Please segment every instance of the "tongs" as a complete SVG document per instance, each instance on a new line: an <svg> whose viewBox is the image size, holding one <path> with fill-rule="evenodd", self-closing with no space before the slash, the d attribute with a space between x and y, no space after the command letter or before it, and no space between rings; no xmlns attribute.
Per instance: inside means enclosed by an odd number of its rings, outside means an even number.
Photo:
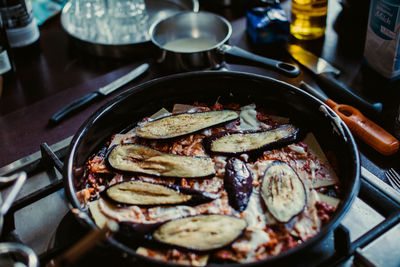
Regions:
<svg viewBox="0 0 400 267"><path fill-rule="evenodd" d="M3 217L7 212L13 203L22 187L24 184L27 178L27 176L26 172L19 172L21 173L17 173L10 176L0 176L0 187L4 187L14 182L13 188L12 188L10 192L0 206L0 216Z"/></svg>

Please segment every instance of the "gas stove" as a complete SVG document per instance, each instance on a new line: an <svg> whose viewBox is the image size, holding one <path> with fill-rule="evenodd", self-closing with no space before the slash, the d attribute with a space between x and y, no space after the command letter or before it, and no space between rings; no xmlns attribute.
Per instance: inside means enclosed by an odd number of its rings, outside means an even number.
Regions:
<svg viewBox="0 0 400 267"><path fill-rule="evenodd" d="M41 266L46 266L53 259L74 245L90 231L84 227L77 221L72 213L64 194L62 174L63 159L66 155L72 136L50 147L45 143L41 144L38 152L14 162L0 169L0 176L5 176L21 171L27 172L28 178L23 188L11 208L5 216L1 242L11 242L22 243L31 248L38 255ZM356 200L337 229L328 235L325 240L310 250L302 257L303 263L295 262L292 266L400 266L400 254L398 248L400 237L400 195L391 188L387 194L387 184L364 169L362 173L360 191ZM144 266L144 263L113 248L107 244L99 244L77 261L73 266L103 266L107 265L120 266ZM0 193L4 196L9 193L10 188L3 188Z"/></svg>

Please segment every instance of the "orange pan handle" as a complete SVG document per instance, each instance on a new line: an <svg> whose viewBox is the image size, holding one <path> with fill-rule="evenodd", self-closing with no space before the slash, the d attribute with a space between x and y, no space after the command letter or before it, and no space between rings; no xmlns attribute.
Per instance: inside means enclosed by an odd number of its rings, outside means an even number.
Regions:
<svg viewBox="0 0 400 267"><path fill-rule="evenodd" d="M351 106L342 104L338 104L329 98L325 103L334 110L350 129L354 135L355 135L371 147L380 153L386 156L392 155L398 151L399 147L399 141L389 133L379 126L367 118L358 110Z"/></svg>

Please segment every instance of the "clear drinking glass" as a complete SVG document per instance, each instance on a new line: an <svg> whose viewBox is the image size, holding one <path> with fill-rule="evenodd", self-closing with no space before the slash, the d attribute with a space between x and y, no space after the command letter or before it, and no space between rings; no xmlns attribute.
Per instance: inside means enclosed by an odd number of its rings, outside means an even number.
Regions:
<svg viewBox="0 0 400 267"><path fill-rule="evenodd" d="M107 4L106 0L70 0L69 20L69 24L73 33L83 39L92 40L97 40L100 27L98 25L100 20L104 19L107 9Z"/></svg>
<svg viewBox="0 0 400 267"><path fill-rule="evenodd" d="M104 44L115 44L132 43L140 41L148 40L148 17L144 0L70 0L70 5L67 14L69 29L74 35L82 39Z"/></svg>
<svg viewBox="0 0 400 267"><path fill-rule="evenodd" d="M127 43L136 42L141 40L148 39L148 17L147 13L145 9L145 4L144 0L109 0L109 20L110 24L113 29L113 40L118 43Z"/></svg>

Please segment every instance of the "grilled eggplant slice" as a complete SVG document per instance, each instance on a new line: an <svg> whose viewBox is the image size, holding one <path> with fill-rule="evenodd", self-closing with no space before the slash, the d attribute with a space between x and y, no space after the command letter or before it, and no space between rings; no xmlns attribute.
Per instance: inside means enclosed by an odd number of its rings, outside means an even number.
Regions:
<svg viewBox="0 0 400 267"><path fill-rule="evenodd" d="M154 120L139 126L136 130L137 135L142 138L151 139L168 139L181 136L192 133L217 125L229 122L240 118L237 112L230 110L223 110L221 111L212 111L192 113L183 113L169 116Z"/></svg>
<svg viewBox="0 0 400 267"><path fill-rule="evenodd" d="M289 221L295 216L302 212L306 204L306 193L305 188L301 180L297 174L287 163L277 160L269 165L266 170L263 179L261 187L261 195L269 211L274 217L274 218L280 222L285 223Z"/></svg>
<svg viewBox="0 0 400 267"><path fill-rule="evenodd" d="M153 239L161 243L175 247L197 252L203 252L210 251L224 247L230 244L240 236L247 226L246 221L240 218L219 214L215 214L211 215L200 215L172 220L163 224L153 232Z"/></svg>
<svg viewBox="0 0 400 267"><path fill-rule="evenodd" d="M212 177L215 173L214 165L212 159L208 157L202 157L186 156L170 154L165 153L152 149L148 147L136 144L124 144L114 146L108 153L106 158L109 165L113 168L121 171L125 171L154 176L171 177L197 178Z"/></svg>
<svg viewBox="0 0 400 267"><path fill-rule="evenodd" d="M244 211L247 207L253 188L253 180L252 175L245 163L241 160L237 158L230 158L227 163L225 169L224 186L228 194L229 204L236 210L240 212Z"/></svg>
<svg viewBox="0 0 400 267"><path fill-rule="evenodd" d="M272 129L257 131L252 131L226 132L217 134L206 139L206 146L211 153L216 153L226 155L234 155L252 152L260 152L269 149L279 148L294 142L298 137L299 129L293 125L289 124L285 124Z"/></svg>
<svg viewBox="0 0 400 267"><path fill-rule="evenodd" d="M101 193L102 197L112 201L120 206L133 205L145 206L160 205L185 204L198 204L211 201L217 199L218 195L206 192L198 191L175 185L160 184L138 181L126 181L113 185L109 187Z"/></svg>

